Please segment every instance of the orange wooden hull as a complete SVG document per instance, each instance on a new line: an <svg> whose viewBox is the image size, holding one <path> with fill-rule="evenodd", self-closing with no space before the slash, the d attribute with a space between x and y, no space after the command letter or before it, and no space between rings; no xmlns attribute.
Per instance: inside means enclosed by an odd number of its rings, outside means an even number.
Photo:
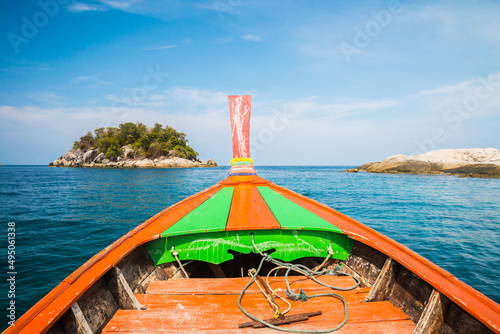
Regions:
<svg viewBox="0 0 500 334"><path fill-rule="evenodd" d="M177 221L223 187L233 184L246 184L251 187L263 183L275 191L319 216L335 224L348 236L389 256L420 277L494 332L500 333L500 305L490 299L459 280L454 276L406 247L362 224L322 204L287 189L271 183L257 176L230 176L218 184L188 198L164 210L137 227L100 252L64 280L5 331L5 333L45 333L75 301L109 270L118 264L125 256L144 243L158 238L160 234ZM255 217L256 221L263 217Z"/></svg>

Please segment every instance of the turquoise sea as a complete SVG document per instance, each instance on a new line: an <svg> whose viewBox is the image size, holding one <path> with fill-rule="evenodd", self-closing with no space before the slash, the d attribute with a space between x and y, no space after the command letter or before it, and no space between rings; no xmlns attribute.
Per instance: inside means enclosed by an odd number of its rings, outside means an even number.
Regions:
<svg viewBox="0 0 500 334"><path fill-rule="evenodd" d="M0 170L0 221L1 227L0 244L2 251L1 309L2 313L1 330L7 327L7 314L9 285L8 240L8 222L15 222L15 299L16 319L67 276L95 254L140 223L167 207L224 179L230 171L228 167L205 169L109 169L53 168L42 166L2 166ZM255 166L260 176L323 203L348 215L405 245L452 273L457 277L494 300L500 303L500 291L496 284L500 275L500 179L480 179L439 176L341 173L350 166L316 167L289 167Z"/></svg>

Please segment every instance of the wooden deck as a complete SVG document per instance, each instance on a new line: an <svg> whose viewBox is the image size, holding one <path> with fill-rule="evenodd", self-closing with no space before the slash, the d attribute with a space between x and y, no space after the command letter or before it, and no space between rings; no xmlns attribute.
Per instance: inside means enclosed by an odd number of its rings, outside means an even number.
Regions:
<svg viewBox="0 0 500 334"><path fill-rule="evenodd" d="M136 294L138 301L148 309L144 310L118 310L103 330L103 333L257 333L278 333L271 329L238 329L238 324L250 321L240 310L237 305L238 295L250 278L224 278L222 279L179 279L151 282L145 294ZM358 288L351 291L338 292L346 298L349 318L345 326L337 333L412 333L415 325L402 311L387 301L362 303L371 288ZM288 315L308 312L323 311L322 315L311 318L307 321L286 325L282 328L293 328L307 330L331 328L342 322L344 315L342 303L339 299L331 297L317 297L304 302L292 302L292 309ZM242 301L243 307L252 314L263 319L272 318L273 312L255 283L247 291ZM321 286L312 281L290 277L292 289L302 289L308 294L330 292L333 290ZM320 280L331 285L342 287L352 286L354 281L351 277L324 277ZM271 287L284 289L285 285L282 276L271 280ZM286 309L285 303L280 300L280 306Z"/></svg>

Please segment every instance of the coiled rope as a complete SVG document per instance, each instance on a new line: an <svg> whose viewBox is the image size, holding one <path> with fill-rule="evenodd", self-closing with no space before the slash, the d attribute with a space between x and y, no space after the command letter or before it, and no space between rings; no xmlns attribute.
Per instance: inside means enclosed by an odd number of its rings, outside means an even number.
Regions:
<svg viewBox="0 0 500 334"><path fill-rule="evenodd" d="M334 293L328 293L316 294L307 296L302 289L299 294L294 293L290 288L288 280L288 274L293 270L313 279L314 281L323 286L338 290L346 291L351 290L359 286L360 282L357 278L347 273L338 271L342 268L337 265L333 270L324 270L320 272L312 270L303 265L286 263L272 258L266 253L262 253L255 244L253 233L252 236L252 243L255 250L263 257L257 269L252 273L252 277L240 293L238 300L238 305L241 311L249 318L273 329L285 332L300 333L329 333L337 330L344 326L348 319L347 304L346 300L342 295ZM344 310L344 320L338 325L333 328L316 330L303 330L283 328L273 325L251 314L242 307L241 301L245 292L255 280L262 267L265 262L270 262L279 267L287 270L285 274L286 288L286 294L289 299L305 301L310 298L322 297L329 296L337 298L342 301ZM320 276L327 275L334 276L339 274L352 277L357 282L354 286L346 288L331 286L317 280L314 276ZM272 270L276 270L280 268L275 268Z"/></svg>

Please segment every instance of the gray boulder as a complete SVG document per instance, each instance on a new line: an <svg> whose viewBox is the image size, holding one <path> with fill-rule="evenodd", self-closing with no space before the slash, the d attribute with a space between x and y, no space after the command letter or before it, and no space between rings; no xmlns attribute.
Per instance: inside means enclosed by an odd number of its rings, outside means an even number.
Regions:
<svg viewBox="0 0 500 334"><path fill-rule="evenodd" d="M82 160L84 155L84 153L83 151L79 149L80 150L71 150L67 151L63 157L63 159L67 161Z"/></svg>
<svg viewBox="0 0 500 334"><path fill-rule="evenodd" d="M104 153L101 153L97 155L93 161L94 163L98 163L102 161L106 157Z"/></svg>
<svg viewBox="0 0 500 334"><path fill-rule="evenodd" d="M136 167L145 168L155 167L155 163L150 159L144 159L136 162L135 165Z"/></svg>
<svg viewBox="0 0 500 334"><path fill-rule="evenodd" d="M132 159L136 156L137 152L128 145L126 145L122 147L123 154L125 159Z"/></svg>
<svg viewBox="0 0 500 334"><path fill-rule="evenodd" d="M84 163L89 163L93 162L97 155L98 155L98 151L96 150L89 150L83 155L83 159L82 159Z"/></svg>
<svg viewBox="0 0 500 334"><path fill-rule="evenodd" d="M346 170L350 172L364 171L378 173L392 173L396 172L403 173L447 173L483 177L481 176L500 177L500 150L492 148L478 148L476 149L446 149L431 151L424 154L411 156L397 155L389 157L380 162L365 164L354 169Z"/></svg>

